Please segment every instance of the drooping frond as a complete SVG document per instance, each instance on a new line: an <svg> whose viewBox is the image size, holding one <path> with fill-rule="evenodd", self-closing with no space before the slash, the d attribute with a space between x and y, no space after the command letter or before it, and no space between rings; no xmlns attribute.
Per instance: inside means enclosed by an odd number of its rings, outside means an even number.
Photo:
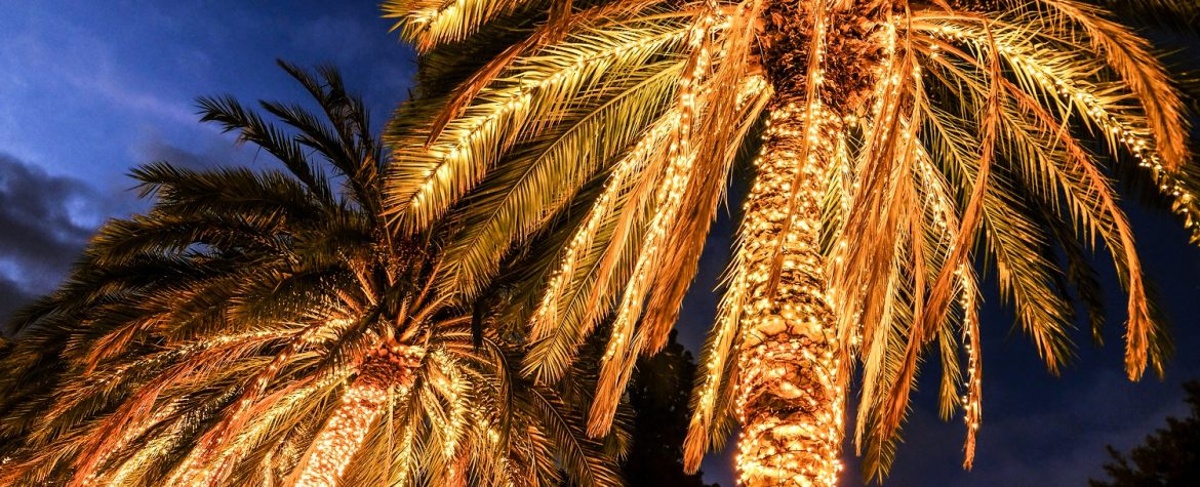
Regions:
<svg viewBox="0 0 1200 487"><path fill-rule="evenodd" d="M503 162L502 156L519 143L540 135L542 129L560 126L573 112L577 118L583 114L572 108L584 102L595 108L603 108L603 100L591 101L592 96L608 98L629 90L632 96L651 97L657 85L628 82L626 89L605 89L613 79L622 79L633 71L640 71L644 77L656 72L642 67L647 61L675 52L682 42L690 11L665 17L644 15L626 19L611 19L588 25L566 38L563 44L541 47L520 58L467 108L461 116L448 123L438 139L427 145L419 129L403 135L393 134L388 141L393 149L392 184L389 190L390 202L402 228L408 231L419 230L445 211L452 202L479 183L493 166ZM669 69L670 63L663 63L658 69Z"/></svg>
<svg viewBox="0 0 1200 487"><path fill-rule="evenodd" d="M410 237L392 234L380 218L382 154L358 100L345 93L335 72L325 69L318 78L285 64L318 101L323 117L293 105L266 103L263 108L295 131L279 130L230 99L205 101L208 117L279 156L287 171L188 170L162 162L134 170L144 195L155 198L147 214L109 222L91 242L67 283L20 316L21 339L0 360L13 379L0 381L1 484L10 485L342 485L367 483L456 485L484 477L494 485L543 485L559 481L561 470L580 485L614 485L623 431L598 439L587 438L581 423L588 401L562 400L569 386L536 384L519 374L523 350L488 327L478 338L471 333L471 306L430 286L439 274L444 227ZM586 377L592 374L587 363L568 365L568 374ZM337 191L323 175L333 174L344 183Z"/></svg>
<svg viewBox="0 0 1200 487"><path fill-rule="evenodd" d="M1097 338L1101 321L1099 285L1089 254L1105 247L1127 294L1126 365L1131 378L1160 367L1169 347L1145 280L1116 183L1156 190L1200 240L1197 171L1189 156L1184 102L1152 45L1099 5L1138 12L1159 25L1164 11L1192 23L1188 2L1157 0L1141 4L1070 0L935 1L930 5L880 0L645 2L551 2L391 3L403 37L419 44L429 97L404 105L414 122L393 125L387 138L400 155L388 176L388 215L406 236L447 220L457 228L448 241L444 291L505 301L503 330L528 346L521 372L546 384L570 381L570 364L585 361L597 338L606 340L588 425L591 435L605 432L637 356L654 352L676 317L734 158L764 111L786 119L796 143L769 157L795 164L771 189L785 196L746 221L780 222L782 229L744 228L738 249L771 245L770 251L736 254L717 322L704 348L685 453L690 469L733 429L736 404L748 372L745 317L773 310L774 291L749 293L752 282L780 283L792 232L815 232L827 284L803 291L836 310L832 357L839 392L861 378L856 437L868 477L881 478L890 466L921 366L932 352L941 358L939 401L943 418L961 410L967 429L966 466L971 464L981 415L980 270L995 271L1001 296L1052 372L1071 359L1077 316L1072 290L1083 303ZM449 53L454 45L489 58L458 59ZM833 463L821 461L822 477L837 476ZM787 469L763 467L772 476Z"/></svg>
<svg viewBox="0 0 1200 487"><path fill-rule="evenodd" d="M491 171L481 184L489 188L504 188L500 193L480 192L472 195L463 205L468 208L458 214L464 225L447 246L448 285L470 289L476 283L495 273L503 256L512 244L526 239L540 226L574 197L573 189L592 177L637 137L639 129L647 125L648 121L662 116L664 107L654 101L670 90L682 64L672 62L667 65L627 76L621 81L629 84L624 87L613 83L606 87L623 91L610 98L596 92L598 104L576 108L579 118L558 130L542 130L542 138L532 141L516 155Z"/></svg>
<svg viewBox="0 0 1200 487"><path fill-rule="evenodd" d="M1109 18L1104 11L1075 0L1039 0L1039 3L1050 9L1038 19L1047 21L1043 29L1053 35L1062 32L1068 37L1085 39L1093 52L1103 56L1108 68L1116 72L1133 95L1133 100L1140 105L1144 113L1146 127L1153 138L1157 155L1161 157L1160 163L1169 171L1179 171L1188 160L1188 127L1183 118L1183 105L1166 71L1151 52L1149 42L1136 34L1129 28Z"/></svg>
<svg viewBox="0 0 1200 487"><path fill-rule="evenodd" d="M541 1L519 0L488 1L466 0L387 0L382 5L384 17L397 19L393 29L398 30L402 38L410 42L424 52L437 45L461 40L478 31L483 24L522 8L531 9L564 2L568 11L571 2L561 0Z"/></svg>
<svg viewBox="0 0 1200 487"><path fill-rule="evenodd" d="M1107 177L1100 171L1094 158L1073 135L1064 132L1061 128L1061 118L1041 106L1038 95L1012 82L1004 81L1007 101L1001 113L1004 127L1002 133L1007 143L1001 146L1013 150L1009 157L1014 163L1014 173L1034 192L1033 197L1044 198L1051 210L1061 208L1058 198L1060 194L1067 198L1063 203L1070 212L1068 219L1079 223L1086 231L1085 235L1098 235L1112 252L1121 282L1129 292L1129 309L1127 367L1131 377L1139 377L1147 361L1157 369L1160 359L1151 348L1158 340L1153 335L1155 329L1142 282L1140 264L1133 247L1133 237ZM1006 43L1010 50L1018 50L1017 44ZM1048 349L1042 347L1043 356L1049 358ZM962 68L949 68L962 72Z"/></svg>

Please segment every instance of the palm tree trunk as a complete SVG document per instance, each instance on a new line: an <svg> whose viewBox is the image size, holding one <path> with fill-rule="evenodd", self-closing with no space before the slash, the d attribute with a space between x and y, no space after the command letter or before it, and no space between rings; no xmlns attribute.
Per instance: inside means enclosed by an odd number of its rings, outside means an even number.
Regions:
<svg viewBox="0 0 1200 487"><path fill-rule="evenodd" d="M845 390L838 384L838 365L833 314L824 294L826 286L823 257L820 250L821 199L826 179L825 171L833 149L828 136L840 123L836 117L818 116L820 125L808 133L802 109L785 100L775 102L757 166L757 178L745 205L735 282L743 282L744 304L741 313L741 351L739 360L738 409L742 430L738 443L739 486L833 486L839 474ZM778 255L782 258L776 282L772 282L772 270ZM793 205L792 222L786 222L789 205Z"/></svg>
<svg viewBox="0 0 1200 487"><path fill-rule="evenodd" d="M419 367L425 351L420 347L399 345L389 338L391 346L378 348L359 368L360 372L342 396L340 404L315 438L294 485L298 487L334 487L340 484L342 474L366 438L369 429L380 416L388 411L387 404L397 396L404 396L410 390L415 378L414 368Z"/></svg>
<svg viewBox="0 0 1200 487"><path fill-rule="evenodd" d="M340 404L313 442L308 459L295 484L299 487L333 487L337 485L343 472L355 453L361 446L371 425L383 410L388 397L387 385L373 378L359 378L343 396Z"/></svg>

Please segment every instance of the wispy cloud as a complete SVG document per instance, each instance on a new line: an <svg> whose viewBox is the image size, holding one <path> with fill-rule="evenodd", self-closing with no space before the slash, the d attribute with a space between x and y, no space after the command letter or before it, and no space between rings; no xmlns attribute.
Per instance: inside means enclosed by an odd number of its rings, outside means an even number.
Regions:
<svg viewBox="0 0 1200 487"><path fill-rule="evenodd" d="M157 131L148 131L143 133L133 147L133 152L137 160L147 162L165 161L178 166L197 170L236 166L256 167L260 157L271 157L250 147L233 144L233 135L225 136L216 136L191 144L186 147L175 143Z"/></svg>
<svg viewBox="0 0 1200 487"><path fill-rule="evenodd" d="M0 79L10 89L44 89L44 85L65 82L77 90L76 96L98 98L118 107L173 122L192 124L196 120L189 100L174 100L163 97L150 89L134 86L154 86L151 82L135 83L136 77L118 63L111 43L78 26L60 20L51 24L17 33L11 33L14 37L0 51L0 63L6 66L9 73L17 72L21 75L10 74Z"/></svg>

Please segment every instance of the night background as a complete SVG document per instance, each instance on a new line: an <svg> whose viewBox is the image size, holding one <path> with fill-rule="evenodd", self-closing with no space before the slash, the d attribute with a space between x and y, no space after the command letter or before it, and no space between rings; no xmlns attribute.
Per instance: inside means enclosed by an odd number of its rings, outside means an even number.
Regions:
<svg viewBox="0 0 1200 487"><path fill-rule="evenodd" d="M301 98L302 92L273 62L277 57L308 67L330 62L342 69L350 89L364 96L378 126L406 95L415 66L414 53L389 32L375 2L118 1L0 2L0 187L0 317L55 287L95 228L107 218L125 216L145 208L130 190L129 168L159 159L194 168L233 165L263 168L273 165L268 155L234 148L231 136L197 122L195 96L230 94L242 100ZM985 288L983 425L974 470L966 473L960 467L964 428L960 418L944 423L936 417L936 364L929 365L887 486L1085 485L1088 477L1101 478L1106 444L1126 451L1163 423L1166 416L1186 416L1181 382L1200 375L1200 324L1193 311L1200 297L1200 249L1189 247L1182 227L1167 215L1129 206L1147 275L1157 284L1161 304L1172 321L1176 350L1163 382L1153 377L1129 384L1122 367L1124 301L1109 265L1102 265L1108 315L1105 348L1092 345L1087 329L1077 332L1078 356L1060 377L1050 377L996 294L994 283ZM727 261L736 216L725 211L709 239L698 280L689 296L679 325L681 341L694 352L710 322L719 296L712 292ZM707 480L733 486L729 454L709 457L704 466ZM840 485L859 485L853 471Z"/></svg>

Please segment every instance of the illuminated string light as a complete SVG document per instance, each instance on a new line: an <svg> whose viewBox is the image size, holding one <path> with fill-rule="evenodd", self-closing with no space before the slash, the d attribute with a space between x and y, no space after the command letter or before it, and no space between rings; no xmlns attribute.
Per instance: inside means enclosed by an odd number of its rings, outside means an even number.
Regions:
<svg viewBox="0 0 1200 487"><path fill-rule="evenodd" d="M396 482L392 485L404 487L408 485L409 475L411 469L411 465L413 449L413 442L415 438L415 434L412 427L406 427L399 443L393 451L396 456L393 464L399 467L396 473Z"/></svg>
<svg viewBox="0 0 1200 487"><path fill-rule="evenodd" d="M223 419L199 440L200 446L194 450L185 461L172 482L182 481L190 485L209 485L219 480L225 473L225 459L232 457L232 449L224 447L232 426L245 420L251 405L255 403L267 389L271 381L275 379L290 359L311 343L311 337L314 332L326 326L344 326L345 322L339 318L328 322L314 323L292 336L283 350L274 356L270 363L256 374L249 382L248 386L240 393ZM212 457L223 449L224 453L217 460Z"/></svg>
<svg viewBox="0 0 1200 487"><path fill-rule="evenodd" d="M522 79L507 88L490 91L488 97L489 101L471 108L470 123L446 132L438 143L429 149L429 154L439 158L435 169L431 167L426 174L426 178L412 198L410 204L418 208L430 198L435 188L444 187L452 172L451 163L479 157L470 151L486 137L495 137L507 127L511 118L527 113L534 94L539 91L558 88L574 78L591 71L590 67L636 51L653 51L678 42L687 37L689 31L685 29L664 30L659 34L628 38L623 42L603 46L602 50L594 47L566 51L573 56L562 56L563 62L540 69L526 70Z"/></svg>
<svg viewBox="0 0 1200 487"><path fill-rule="evenodd" d="M370 425L378 415L388 397L387 386L375 380L364 380L360 378L346 391L339 406L315 440L312 449L312 454L302 474L296 482L296 487L335 487L348 464L364 440Z"/></svg>
<svg viewBox="0 0 1200 487"><path fill-rule="evenodd" d="M684 202L685 194L693 175L693 166L698 154L692 146L692 132L703 93L703 81L711 70L712 50L712 39L721 17L715 1L708 1L701 15L688 32L689 57L678 85L675 107L679 115L679 120L668 138L667 155L668 163L655 194L656 209L641 244L639 253L617 309L611 332L602 360L596 398L592 407L588 429L590 435L598 436L608 431L624 384L630 374L634 363L632 351L642 346L645 336L640 333L635 339L634 326L641 313L652 267L661 263L662 247L666 243L667 233L675 224Z"/></svg>
<svg viewBox="0 0 1200 487"><path fill-rule="evenodd" d="M434 380L434 384L444 397L448 406L443 424L439 425L440 434L444 437L441 454L447 466L445 473L447 482L451 482L462 475L462 469L455 466L460 440L463 436L468 414L466 395L470 392L466 388L467 382L463 380L457 368L453 366L453 359L440 352L434 362L441 366L441 376Z"/></svg>
<svg viewBox="0 0 1200 487"><path fill-rule="evenodd" d="M842 124L842 118L812 102L805 109L791 103L771 110L762 156L755 163L759 174L747 200L739 272L733 292L746 293L746 306L742 313L742 350L739 356L738 415L743 426L736 463L741 481L749 487L772 485L834 485L842 466L839 458L844 419L844 389L839 383L841 360L834 343L838 331L825 292L824 262L820 253L821 200L827 185L827 161L833 159ZM783 259L778 288L769 290L773 260L770 255L782 240ZM800 181L789 234L783 236L793 181ZM801 161L798 140L807 136L810 149ZM805 113L818 114L812 124L805 122Z"/></svg>
<svg viewBox="0 0 1200 487"><path fill-rule="evenodd" d="M978 291L971 269L963 267L958 270L961 288L960 303L963 311L962 330L963 341L968 359L968 366L964 384L966 392L962 398L964 414L964 422L967 428L967 438L965 449L964 465L969 467L973 461L977 434L982 420L981 399L982 394L981 349L980 344L977 297Z"/></svg>
<svg viewBox="0 0 1200 487"><path fill-rule="evenodd" d="M642 300L651 266L657 263L668 230L675 222L683 203L684 194L693 174L692 168L696 155L691 143L691 133L697 111L697 99L701 81L709 71L712 54L710 48L712 31L717 21L715 3L709 1L709 12L693 25L688 37L693 54L680 81L677 96L677 107L679 114L679 123L675 124L668 148L669 163L655 197L658 207L645 237L632 276L627 284L613 327L613 332L604 355L604 365L615 362L611 358L619 354L625 355L634 323L641 310Z"/></svg>
<svg viewBox="0 0 1200 487"><path fill-rule="evenodd" d="M1015 68L1026 75L1044 91L1058 95L1063 102L1079 106L1078 113L1099 128L1110 142L1122 145L1136 160L1139 166L1150 170L1160 191L1173 198L1172 210L1185 218L1185 227L1193 230L1193 240L1200 240L1200 203L1173 174L1165 169L1161 157L1154 148L1155 142L1149 127L1135 123L1117 113L1112 112L1093 91L1090 85L1075 80L1072 73L1045 63L1026 49L1014 47L1003 40L1011 36L1024 36L1024 32L1001 32L993 35L998 39L998 51ZM987 38L982 30L966 25L944 23L937 26L935 32L945 38L972 45L976 49L987 49L981 40ZM935 44L929 48L934 51L939 47Z"/></svg>
<svg viewBox="0 0 1200 487"><path fill-rule="evenodd" d="M962 311L961 331L963 347L967 357L967 369L963 381L963 393L959 400L964 414L963 421L968 430L964 448L964 466L969 467L973 462L977 435L982 419L981 395L982 391L981 354L977 297L979 293L975 273L966 265L960 265L954 272L958 288L959 305ZM945 253L952 252L960 226L954 203L948 200L949 188L922 148L918 146L919 155L917 168L922 184L926 207L931 209L936 228L941 235L941 241L946 243Z"/></svg>
<svg viewBox="0 0 1200 487"><path fill-rule="evenodd" d="M169 406L157 409L148 421L144 421L121 433L121 437L112 448L105 452L96 460L95 465L102 466L107 462L113 452L119 451L127 446L134 440L146 432L150 427L175 413L174 407ZM84 477L81 483L72 485L94 486L105 485L112 485L112 483L104 480L101 469L93 468Z"/></svg>
<svg viewBox="0 0 1200 487"><path fill-rule="evenodd" d="M410 390L414 375L411 369L420 364L424 351L418 347L395 346L379 349L361 366L359 375L348 387L342 397L339 405L313 442L303 469L296 482L296 487L336 487L342 475L363 442L371 426L383 411L393 393L403 397Z"/></svg>
<svg viewBox="0 0 1200 487"><path fill-rule="evenodd" d="M615 208L626 180L644 169L654 153L666 138L677 129L680 119L677 113L671 113L655 122L629 153L619 161L606 182L606 187L590 208L586 219L577 230L563 252L563 256L558 268L551 275L546 291L531 320L531 339L535 341L543 337L558 325L558 303L571 282L580 258L586 254L605 219Z"/></svg>
<svg viewBox="0 0 1200 487"><path fill-rule="evenodd" d="M723 352L732 348L737 332L747 287L745 272L735 272L727 291L723 297L716 322L716 331L711 347L711 351L706 352L707 357L702 365L705 369L698 395L698 401L688 430L705 431L712 425L714 410L727 363L728 354ZM736 101L739 107L769 87L763 76L753 76L746 79L740 89ZM685 456L698 456L702 443L689 439L685 446L685 450L694 449L698 451L685 453ZM740 268L743 254L739 252L735 258L734 268Z"/></svg>
<svg viewBox="0 0 1200 487"><path fill-rule="evenodd" d="M152 465L155 458L167 453L179 439L179 433L182 428L181 422L170 427L166 433L156 437L140 448L136 454L121 464L119 468L109 475L92 474L86 481L85 485L96 486L103 486L124 485L127 478L148 465Z"/></svg>

